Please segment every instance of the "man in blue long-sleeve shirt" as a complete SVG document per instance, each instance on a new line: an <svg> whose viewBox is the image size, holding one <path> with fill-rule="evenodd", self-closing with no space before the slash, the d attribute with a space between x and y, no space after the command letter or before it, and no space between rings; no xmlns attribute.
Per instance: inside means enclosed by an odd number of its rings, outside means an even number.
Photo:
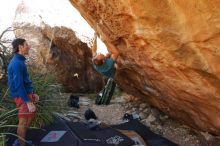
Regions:
<svg viewBox="0 0 220 146"><path fill-rule="evenodd" d="M34 118L36 112L36 107L34 103L39 100L39 96L37 94L33 94L32 82L31 81L29 77L29 76L25 62L26 59L25 56L28 55L30 47L28 45L25 39L20 38L16 38L12 43L14 56L13 57L8 67L8 83L11 94L15 101L16 105L18 109L18 114L19 122L18 126L17 131L18 136L24 139L25 139L26 135L26 132ZM26 146L25 142L21 139L17 140L17 146Z"/></svg>

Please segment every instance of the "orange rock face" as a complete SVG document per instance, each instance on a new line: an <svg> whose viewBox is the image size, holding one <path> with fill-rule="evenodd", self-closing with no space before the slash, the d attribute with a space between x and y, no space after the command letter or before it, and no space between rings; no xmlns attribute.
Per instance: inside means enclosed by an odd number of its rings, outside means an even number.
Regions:
<svg viewBox="0 0 220 146"><path fill-rule="evenodd" d="M185 123L201 130L220 135L220 40L220 0L204 1L192 0L188 1L172 0L110 0L69 0L73 5L96 31L101 35L103 40L112 42L120 50L119 67L117 74L117 82L124 90L135 95L146 99L154 106Z"/></svg>

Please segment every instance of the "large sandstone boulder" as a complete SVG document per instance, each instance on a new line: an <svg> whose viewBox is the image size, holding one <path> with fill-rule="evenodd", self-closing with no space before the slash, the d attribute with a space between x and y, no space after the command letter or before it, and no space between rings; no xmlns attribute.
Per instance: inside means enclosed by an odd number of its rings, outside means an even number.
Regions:
<svg viewBox="0 0 220 146"><path fill-rule="evenodd" d="M189 0L191 1L169 0L80 0L70 0L73 6L79 10L81 14L94 29L101 35L103 40L113 43L120 51L119 67L117 77L117 82L125 91L146 99L154 106L187 124L205 131L220 135L220 54L220 0L205 1Z"/></svg>
<svg viewBox="0 0 220 146"><path fill-rule="evenodd" d="M29 61L33 64L39 67L42 71L46 72L52 68L52 70L57 77L59 82L63 84L66 90L70 92L83 93L93 92L101 90L104 84L104 78L94 70L92 64L92 54L88 45L80 40L76 35L74 31L68 28L64 27L52 27L49 25L44 23L41 17L39 17L36 13L32 13L31 9L23 2L17 7L16 14L13 25L16 28L15 33L16 36L25 38L31 47ZM30 19L24 19L28 17Z"/></svg>
<svg viewBox="0 0 220 146"><path fill-rule="evenodd" d="M85 93L97 91L101 90L104 84L104 80L102 76L95 71L92 66L92 55L90 49L87 44L82 42L77 38L72 30L64 27L55 27L51 28L50 26L46 25L39 27L29 24L25 24L27 25L22 25L19 29L15 31L16 36L25 38L27 40L31 47L29 60L36 66L42 70L42 71L47 72L48 69L54 71L54 75L56 75L59 82L63 84L66 90L70 92ZM15 26L19 24L20 23L15 23Z"/></svg>
<svg viewBox="0 0 220 146"><path fill-rule="evenodd" d="M58 28L60 27L54 27L52 28L48 26L42 29L42 33L50 40L53 40L52 45L50 49L51 57L48 63L56 67L56 72L58 73L57 75L62 84L66 87L68 87L69 91L74 92L81 92L85 93L97 91L101 89L103 87L104 83L103 77L94 70L92 63L92 54L90 49L87 45L87 44L80 41L75 35L72 30L68 29L64 27Z"/></svg>

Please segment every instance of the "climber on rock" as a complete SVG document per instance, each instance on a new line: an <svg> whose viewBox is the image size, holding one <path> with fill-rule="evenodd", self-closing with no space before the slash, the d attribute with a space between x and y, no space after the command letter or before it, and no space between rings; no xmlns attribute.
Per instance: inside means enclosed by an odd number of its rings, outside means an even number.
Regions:
<svg viewBox="0 0 220 146"><path fill-rule="evenodd" d="M93 58L92 60L95 70L103 75L108 79L107 83L104 88L97 96L96 100L96 104L109 104L112 96L113 95L116 84L114 81L114 79L116 71L116 64L119 53L115 46L110 43L106 41L106 45L109 52L109 53L105 55L100 53L97 54L97 35L95 32L94 40L92 48L92 52Z"/></svg>

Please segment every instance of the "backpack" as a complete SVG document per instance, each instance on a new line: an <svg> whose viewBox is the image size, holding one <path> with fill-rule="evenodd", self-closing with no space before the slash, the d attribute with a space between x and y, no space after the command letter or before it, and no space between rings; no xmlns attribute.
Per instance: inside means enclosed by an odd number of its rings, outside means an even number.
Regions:
<svg viewBox="0 0 220 146"><path fill-rule="evenodd" d="M79 96L76 96L71 94L68 101L68 106L71 107L79 108Z"/></svg>
<svg viewBox="0 0 220 146"><path fill-rule="evenodd" d="M114 92L116 85L116 84L112 78L109 78L106 85L105 86L101 91L97 94L95 103L98 105L105 104L103 105L107 105L109 104Z"/></svg>

